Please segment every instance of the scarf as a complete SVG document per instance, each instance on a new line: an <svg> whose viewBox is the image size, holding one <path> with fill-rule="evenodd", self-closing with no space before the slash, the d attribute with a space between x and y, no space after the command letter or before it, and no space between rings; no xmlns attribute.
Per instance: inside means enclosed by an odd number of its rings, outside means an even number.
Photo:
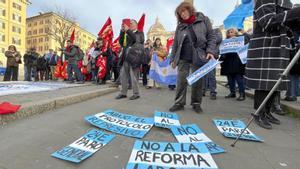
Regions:
<svg viewBox="0 0 300 169"><path fill-rule="evenodd" d="M183 20L183 23L189 24L193 24L195 22L196 18L195 14L194 16L193 14L189 19Z"/></svg>

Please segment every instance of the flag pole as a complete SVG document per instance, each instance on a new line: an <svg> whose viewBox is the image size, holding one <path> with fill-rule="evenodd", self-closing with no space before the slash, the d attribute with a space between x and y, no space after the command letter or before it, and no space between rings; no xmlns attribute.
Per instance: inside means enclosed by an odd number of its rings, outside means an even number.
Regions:
<svg viewBox="0 0 300 169"><path fill-rule="evenodd" d="M283 73L278 80L261 104L254 114L252 114L252 116L250 120L248 122L246 126L241 132L236 139L231 145L233 147L235 147L236 144L244 133L245 131L250 125L253 121L255 116L258 116L259 112L261 111L273 94L277 89L285 76L286 78L288 74L292 68L298 61L300 57L300 48L298 51Z"/></svg>

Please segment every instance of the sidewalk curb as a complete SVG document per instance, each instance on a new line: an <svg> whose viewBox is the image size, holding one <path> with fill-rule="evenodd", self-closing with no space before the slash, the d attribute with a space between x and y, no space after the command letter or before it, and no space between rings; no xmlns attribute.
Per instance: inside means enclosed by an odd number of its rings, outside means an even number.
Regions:
<svg viewBox="0 0 300 169"><path fill-rule="evenodd" d="M9 122L21 119L23 119L39 114L49 111L67 106L73 104L85 101L108 94L118 91L118 88L106 88L104 89L100 89L92 91L85 92L77 94L70 95L68 96L55 98L53 99L45 100L33 103L29 103L22 105L21 109L16 113L14 114L4 115L0 116L0 125L3 125Z"/></svg>
<svg viewBox="0 0 300 169"><path fill-rule="evenodd" d="M288 113L293 113L291 114L298 116L296 117L300 117L300 109L292 105L290 105L281 101L281 107L284 111ZM254 98L254 94L252 92L246 91L246 96L252 99ZM224 87L226 86L223 84L227 82L222 81L217 81L217 85L218 84Z"/></svg>

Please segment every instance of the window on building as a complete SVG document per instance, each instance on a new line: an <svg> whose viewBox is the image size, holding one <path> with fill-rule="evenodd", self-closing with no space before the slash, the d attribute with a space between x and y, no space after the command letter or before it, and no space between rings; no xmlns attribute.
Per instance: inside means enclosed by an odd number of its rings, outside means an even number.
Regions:
<svg viewBox="0 0 300 169"><path fill-rule="evenodd" d="M12 37L12 44L19 45L21 45L21 39L18 37Z"/></svg>
<svg viewBox="0 0 300 169"><path fill-rule="evenodd" d="M5 42L5 35L4 34L0 32L0 42Z"/></svg>
<svg viewBox="0 0 300 169"><path fill-rule="evenodd" d="M34 30L33 33L33 35L36 35L37 34L37 30Z"/></svg>
<svg viewBox="0 0 300 169"><path fill-rule="evenodd" d="M47 37L45 37L45 42L48 42L49 40L49 38Z"/></svg>
<svg viewBox="0 0 300 169"><path fill-rule="evenodd" d="M50 23L50 21L51 20L47 19L45 21L46 24Z"/></svg>
<svg viewBox="0 0 300 169"><path fill-rule="evenodd" d="M5 23L2 21L0 21L0 28L5 29Z"/></svg>
<svg viewBox="0 0 300 169"><path fill-rule="evenodd" d="M39 38L39 41L40 43L43 42L43 38Z"/></svg>
<svg viewBox="0 0 300 169"><path fill-rule="evenodd" d="M14 8L21 11L22 8L21 5L18 4L14 2L13 4L13 8Z"/></svg>
<svg viewBox="0 0 300 169"><path fill-rule="evenodd" d="M12 18L15 22L16 21L21 22L22 20L22 18L20 14L13 13Z"/></svg>
<svg viewBox="0 0 300 169"><path fill-rule="evenodd" d="M38 50L41 51L43 51L43 46L39 46Z"/></svg>
<svg viewBox="0 0 300 169"><path fill-rule="evenodd" d="M44 20L41 20L39 24L42 25L44 24Z"/></svg>
<svg viewBox="0 0 300 169"><path fill-rule="evenodd" d="M12 29L13 32L21 34L21 28L16 26L13 26Z"/></svg>
<svg viewBox="0 0 300 169"><path fill-rule="evenodd" d="M4 17L6 16L6 12L5 8L0 8L0 15Z"/></svg>
<svg viewBox="0 0 300 169"><path fill-rule="evenodd" d="M49 28L45 28L45 33L49 33Z"/></svg>
<svg viewBox="0 0 300 169"><path fill-rule="evenodd" d="M39 29L39 33L42 34L44 31L43 27L42 29Z"/></svg>
<svg viewBox="0 0 300 169"><path fill-rule="evenodd" d="M27 40L27 44L31 44L32 41L31 40Z"/></svg>
<svg viewBox="0 0 300 169"><path fill-rule="evenodd" d="M37 39L33 39L32 41L33 43L37 43Z"/></svg>
<svg viewBox="0 0 300 169"><path fill-rule="evenodd" d="M29 36L32 35L32 31L28 31L27 35Z"/></svg>

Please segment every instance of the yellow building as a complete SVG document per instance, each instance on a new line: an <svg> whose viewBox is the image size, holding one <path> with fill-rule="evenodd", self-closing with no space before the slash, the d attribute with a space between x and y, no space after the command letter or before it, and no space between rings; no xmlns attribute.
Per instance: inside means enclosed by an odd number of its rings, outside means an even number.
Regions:
<svg viewBox="0 0 300 169"><path fill-rule="evenodd" d="M53 12L48 12L50 13L42 13L38 15L33 17L27 18L27 25L26 48L29 49L32 47L35 47L40 55L42 55L46 53L51 49L58 51L59 51L60 45L58 41L52 36L49 35L49 30L54 28L50 25L54 23L57 24L61 24L61 23L65 24L74 25L74 28L70 29L68 37L70 37L70 35L74 29L75 27L75 40L74 44L78 45L79 46L85 51L96 38L96 36L92 34L80 27L79 23L73 24L69 21L65 19L61 16Z"/></svg>
<svg viewBox="0 0 300 169"><path fill-rule="evenodd" d="M0 67L2 66L6 67L6 56L5 58L4 53L8 48L8 46L12 44L16 46L18 51L20 51L22 55L23 53L24 55L25 50L26 20L26 15L27 5L30 3L26 0L0 0Z"/></svg>
<svg viewBox="0 0 300 169"><path fill-rule="evenodd" d="M147 34L147 38L151 40L153 43L155 39L156 38L160 38L163 45L166 45L167 41L168 38L173 37L175 32L169 32L165 30L164 26L160 23L159 18L157 18L155 24L151 26Z"/></svg>

